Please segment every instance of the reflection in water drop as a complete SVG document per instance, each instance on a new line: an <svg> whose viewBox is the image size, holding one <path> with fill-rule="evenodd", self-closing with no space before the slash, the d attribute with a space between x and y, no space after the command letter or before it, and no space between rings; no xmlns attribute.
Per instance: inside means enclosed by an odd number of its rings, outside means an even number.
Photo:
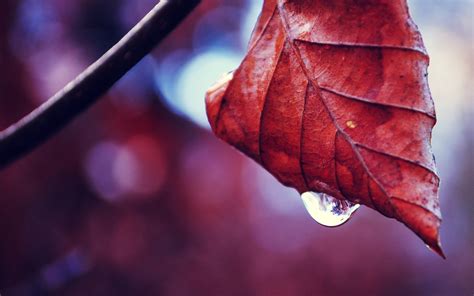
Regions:
<svg viewBox="0 0 474 296"><path fill-rule="evenodd" d="M306 192L301 195L304 204L308 212L315 221L324 226L331 227L339 226L348 221L354 212L359 208L360 204L354 204L348 201L343 201L333 197L324 193Z"/></svg>

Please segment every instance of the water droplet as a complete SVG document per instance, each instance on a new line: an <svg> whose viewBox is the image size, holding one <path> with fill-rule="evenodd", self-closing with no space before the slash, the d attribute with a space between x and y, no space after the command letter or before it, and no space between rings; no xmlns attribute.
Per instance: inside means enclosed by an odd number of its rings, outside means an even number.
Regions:
<svg viewBox="0 0 474 296"><path fill-rule="evenodd" d="M360 206L359 204L355 204L348 201L343 201L324 193L306 192L301 195L304 204L308 212L315 221L324 226L331 227L339 226L345 223Z"/></svg>

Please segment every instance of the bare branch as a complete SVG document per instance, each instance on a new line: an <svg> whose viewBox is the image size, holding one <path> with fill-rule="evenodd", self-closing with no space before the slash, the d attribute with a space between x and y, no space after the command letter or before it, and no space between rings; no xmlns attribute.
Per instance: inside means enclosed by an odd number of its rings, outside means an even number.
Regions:
<svg viewBox="0 0 474 296"><path fill-rule="evenodd" d="M0 133L0 169L5 167L37 147L64 127L71 121L94 103L123 76L158 44L199 4L200 0L162 0L129 32L114 46L99 59L47 101L22 119Z"/></svg>

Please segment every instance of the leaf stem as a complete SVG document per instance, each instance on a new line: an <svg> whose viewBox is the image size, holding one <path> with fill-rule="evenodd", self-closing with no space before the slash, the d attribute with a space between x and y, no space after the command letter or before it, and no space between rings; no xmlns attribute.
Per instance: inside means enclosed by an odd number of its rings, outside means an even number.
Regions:
<svg viewBox="0 0 474 296"><path fill-rule="evenodd" d="M162 0L133 28L116 44L100 58L57 93L36 109L26 116L0 133L0 170L33 150L54 135L80 114L86 110L94 103L158 44L199 4L201 0Z"/></svg>

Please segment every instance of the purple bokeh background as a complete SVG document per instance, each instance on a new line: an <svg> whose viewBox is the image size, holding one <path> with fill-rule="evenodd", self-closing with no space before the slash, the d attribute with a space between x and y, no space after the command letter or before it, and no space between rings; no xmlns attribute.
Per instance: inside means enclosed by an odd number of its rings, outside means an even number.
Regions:
<svg viewBox="0 0 474 296"><path fill-rule="evenodd" d="M0 295L11 295L472 295L474 291L474 136L473 119L474 37L473 2L469 0L409 0L411 12L422 33L431 59L429 71L430 85L437 109L438 121L433 134L433 147L442 181L441 202L444 220L440 235L448 260L442 260L426 249L421 241L403 225L363 206L347 224L335 229L320 227L308 216L296 191L283 186L260 167L211 135L205 116L204 91L224 73L237 67L245 52L246 44L261 6L261 0L207 0L170 36L111 90L103 100L35 152L0 173ZM0 2L0 127L5 128L55 93L112 45L157 2L149 0L5 0Z"/></svg>

